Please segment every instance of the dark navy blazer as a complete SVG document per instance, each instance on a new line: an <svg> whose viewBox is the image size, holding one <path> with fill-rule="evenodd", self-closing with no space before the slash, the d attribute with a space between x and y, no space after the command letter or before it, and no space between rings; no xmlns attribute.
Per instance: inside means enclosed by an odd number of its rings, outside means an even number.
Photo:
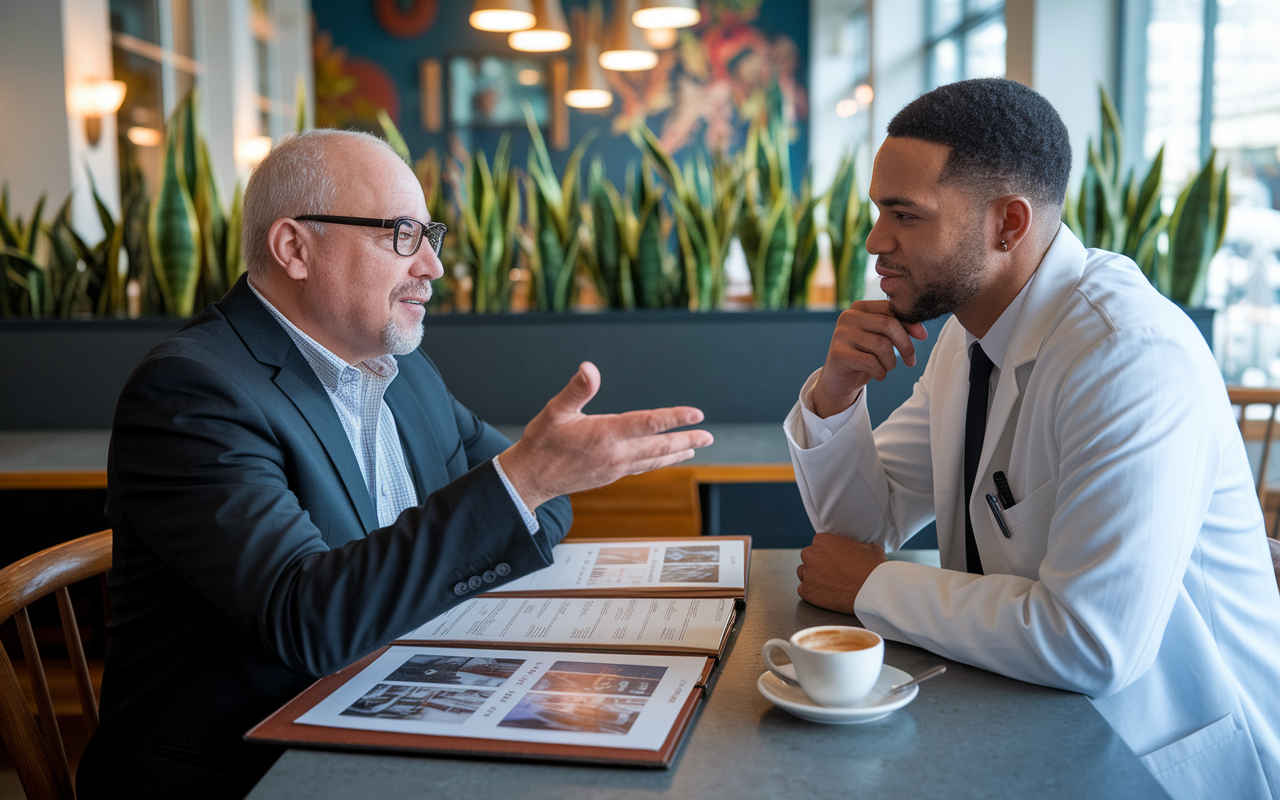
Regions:
<svg viewBox="0 0 1280 800"><path fill-rule="evenodd" d="M451 397L433 363L420 351L399 358L399 373L386 392L421 503L382 529L338 414L308 362L242 279L225 297L151 352L130 377L118 401L111 440L107 516L114 529L113 567L108 577L112 610L99 727L83 757L77 779L80 800L104 797L232 797L244 795L280 751L242 742L244 732L319 677L335 671L478 592L544 567L572 520L567 498L557 498L536 510L542 530L531 537L490 460L511 442Z"/></svg>

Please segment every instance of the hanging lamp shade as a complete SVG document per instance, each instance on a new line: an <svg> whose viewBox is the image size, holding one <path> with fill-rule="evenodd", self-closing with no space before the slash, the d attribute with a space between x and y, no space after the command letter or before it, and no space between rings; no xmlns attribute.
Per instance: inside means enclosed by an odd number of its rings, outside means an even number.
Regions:
<svg viewBox="0 0 1280 800"><path fill-rule="evenodd" d="M658 57L641 32L631 21L632 14L636 8L636 0L615 0L613 13L599 59L600 65L606 69L617 71L637 71L651 69L658 64Z"/></svg>
<svg viewBox="0 0 1280 800"><path fill-rule="evenodd" d="M509 45L516 50L528 52L553 52L567 49L571 43L569 29L560 0L533 0L533 7L537 21L532 28L511 33L508 39Z"/></svg>
<svg viewBox="0 0 1280 800"><path fill-rule="evenodd" d="M678 30L670 28L647 28L642 29L645 40L655 51L665 50L675 46L678 40Z"/></svg>
<svg viewBox="0 0 1280 800"><path fill-rule="evenodd" d="M690 27L700 22L701 16L696 0L640 0L638 9L632 15L632 23L640 28L653 29Z"/></svg>
<svg viewBox="0 0 1280 800"><path fill-rule="evenodd" d="M605 108L613 104L613 96L598 60L601 23L598 6L593 6L594 14L578 9L574 10L574 37L576 41L576 53L568 90L565 94L565 103L571 107L588 109Z"/></svg>
<svg viewBox="0 0 1280 800"><path fill-rule="evenodd" d="M469 19L470 24L477 29L496 32L508 32L530 29L536 24L536 18L531 0L475 0Z"/></svg>

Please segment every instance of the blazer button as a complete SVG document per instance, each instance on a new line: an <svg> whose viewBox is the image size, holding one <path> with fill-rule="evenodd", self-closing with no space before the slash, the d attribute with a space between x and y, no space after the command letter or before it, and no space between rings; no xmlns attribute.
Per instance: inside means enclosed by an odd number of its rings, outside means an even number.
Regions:
<svg viewBox="0 0 1280 800"><path fill-rule="evenodd" d="M495 571L491 570L486 570L482 575L483 581L486 583L491 583L495 582L498 576Z"/></svg>
<svg viewBox="0 0 1280 800"><path fill-rule="evenodd" d="M469 584L466 582L459 582L455 585L454 590L455 594L459 596L465 596L469 590Z"/></svg>
<svg viewBox="0 0 1280 800"><path fill-rule="evenodd" d="M468 584L472 590L476 590L480 588L484 584L480 576L472 576L469 580Z"/></svg>
<svg viewBox="0 0 1280 800"><path fill-rule="evenodd" d="M511 568L507 563L503 562L495 566L494 570L498 576L505 577L511 573Z"/></svg>

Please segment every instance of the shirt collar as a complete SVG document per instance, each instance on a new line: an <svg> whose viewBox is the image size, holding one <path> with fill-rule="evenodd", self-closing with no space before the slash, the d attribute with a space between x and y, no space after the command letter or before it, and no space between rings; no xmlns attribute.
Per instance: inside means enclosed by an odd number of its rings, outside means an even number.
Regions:
<svg viewBox="0 0 1280 800"><path fill-rule="evenodd" d="M1006 308L981 339L966 331L966 350L969 350L974 342L979 342L983 351L997 369L1004 370L1002 365L1010 345L1015 324L1028 293L1028 287L1032 284L1033 275L1014 299Z"/></svg>
<svg viewBox="0 0 1280 800"><path fill-rule="evenodd" d="M388 382L398 374L398 365L394 356L389 354L366 360L356 365L351 365L316 341L299 328L269 302L249 280L248 284L253 293L291 338L328 392L338 391L343 373L350 369L359 375L372 375Z"/></svg>

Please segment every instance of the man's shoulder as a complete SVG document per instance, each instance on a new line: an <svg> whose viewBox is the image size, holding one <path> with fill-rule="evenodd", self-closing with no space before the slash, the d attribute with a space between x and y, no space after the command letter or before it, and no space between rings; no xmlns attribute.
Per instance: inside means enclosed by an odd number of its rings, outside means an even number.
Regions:
<svg viewBox="0 0 1280 800"><path fill-rule="evenodd" d="M1122 348L1128 343L1146 342L1148 347L1157 343L1161 350L1173 349L1184 353L1191 358L1211 357L1202 335L1184 311L1157 291L1132 260L1122 255L1099 249L1087 249L1085 253L1083 268L1069 296L1058 311L1057 318L1046 336L1043 356L1053 351L1082 354L1087 351Z"/></svg>

